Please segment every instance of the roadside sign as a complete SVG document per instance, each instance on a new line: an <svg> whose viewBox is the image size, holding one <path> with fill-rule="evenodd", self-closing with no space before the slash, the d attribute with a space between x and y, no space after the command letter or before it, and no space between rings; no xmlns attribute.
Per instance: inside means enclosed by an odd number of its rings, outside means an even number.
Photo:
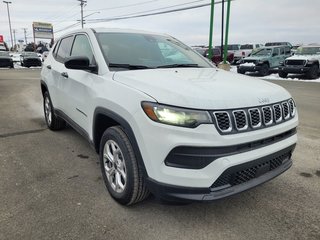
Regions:
<svg viewBox="0 0 320 240"><path fill-rule="evenodd" d="M33 22L33 28L34 38L51 39L53 39L53 28L52 24L48 23L37 22Z"/></svg>
<svg viewBox="0 0 320 240"><path fill-rule="evenodd" d="M3 43L4 41L3 35L0 35L0 43Z"/></svg>

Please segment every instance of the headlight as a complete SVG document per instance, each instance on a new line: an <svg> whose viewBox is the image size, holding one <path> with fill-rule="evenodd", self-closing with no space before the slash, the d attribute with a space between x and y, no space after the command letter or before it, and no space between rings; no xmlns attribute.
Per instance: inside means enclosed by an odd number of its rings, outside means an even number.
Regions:
<svg viewBox="0 0 320 240"><path fill-rule="evenodd" d="M142 107L147 116L152 120L156 122L164 123L165 124L179 126L183 127L194 128L202 124L209 124L213 122L208 112L204 111L194 110L174 107L147 102L142 102Z"/></svg>

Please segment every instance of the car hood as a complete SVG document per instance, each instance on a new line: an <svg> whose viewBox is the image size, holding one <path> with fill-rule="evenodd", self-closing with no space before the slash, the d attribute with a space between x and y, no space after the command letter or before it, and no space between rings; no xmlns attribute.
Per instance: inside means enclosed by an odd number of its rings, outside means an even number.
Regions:
<svg viewBox="0 0 320 240"><path fill-rule="evenodd" d="M267 56L252 56L244 58L244 60L250 60L263 61L269 59L269 57Z"/></svg>
<svg viewBox="0 0 320 240"><path fill-rule="evenodd" d="M320 55L316 54L317 55L294 55L288 58L285 59L287 60L316 60L320 59Z"/></svg>
<svg viewBox="0 0 320 240"><path fill-rule="evenodd" d="M138 70L130 71L123 71L115 72L113 79L117 81L143 92L150 96L160 103L177 106L198 109L229 109L252 106L257 106L280 101L290 98L290 94L280 86L261 80L226 71L213 68L179 68L175 69Z"/></svg>

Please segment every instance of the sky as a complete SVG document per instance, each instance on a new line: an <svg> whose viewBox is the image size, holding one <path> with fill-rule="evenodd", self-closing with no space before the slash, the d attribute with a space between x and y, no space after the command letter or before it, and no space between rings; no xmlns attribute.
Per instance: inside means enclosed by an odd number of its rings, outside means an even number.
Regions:
<svg viewBox="0 0 320 240"><path fill-rule="evenodd" d="M233 0L231 4L229 43L265 43L271 41L286 41L296 44L320 43L320 0ZM189 45L208 45L210 20L210 6L201 8L155 16L98 23L87 23L84 27L130 28L170 34ZM53 24L56 39L68 31L81 27L78 25L72 28L64 29L77 22L80 18L80 8L78 0L11 0L12 4L9 5L11 18L12 28L16 30L16 40L24 40L23 28L27 28L28 42L33 41L32 32L32 22L45 22ZM91 15L84 19L103 19L145 12L157 9L166 10L197 5L211 2L208 0L94 0L88 0L84 10L84 16ZM10 37L6 3L0 1L0 35L4 35L5 41L10 42ZM221 4L216 4L214 14L214 24L213 45L220 45L221 33L221 18L222 8ZM180 4L184 5L169 8Z"/></svg>

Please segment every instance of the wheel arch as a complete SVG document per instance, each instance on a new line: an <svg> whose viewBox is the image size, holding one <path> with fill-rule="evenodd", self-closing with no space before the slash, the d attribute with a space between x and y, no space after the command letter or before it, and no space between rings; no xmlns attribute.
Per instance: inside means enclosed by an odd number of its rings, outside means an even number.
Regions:
<svg viewBox="0 0 320 240"><path fill-rule="evenodd" d="M40 85L41 83L41 88L42 96L44 96L44 93L48 91L49 92L47 85L42 79L41 81Z"/></svg>
<svg viewBox="0 0 320 240"><path fill-rule="evenodd" d="M131 144L135 154L137 160L139 165L143 171L145 177L148 176L139 147L132 128L127 120L122 117L118 114L108 109L101 107L97 107L94 112L92 134L94 147L97 153L99 153L100 146L100 142L103 134L106 129L113 126L120 125L123 129L127 136Z"/></svg>

